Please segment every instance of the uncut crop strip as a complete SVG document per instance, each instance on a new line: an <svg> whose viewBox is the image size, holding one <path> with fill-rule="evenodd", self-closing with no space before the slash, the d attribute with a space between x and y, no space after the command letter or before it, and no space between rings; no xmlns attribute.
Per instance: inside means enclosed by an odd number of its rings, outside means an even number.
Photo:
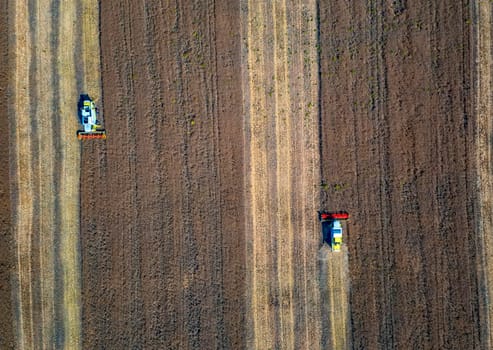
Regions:
<svg viewBox="0 0 493 350"><path fill-rule="evenodd" d="M251 322L247 338L253 348L319 348L321 335L317 253L319 246L319 230L316 220L316 212L319 206L318 111L318 79L316 11L315 2L279 1L268 3L248 0L243 8L244 63L246 67L243 73L246 80L244 84L246 123L247 194L250 193L247 225L250 244L247 248L248 305Z"/></svg>
<svg viewBox="0 0 493 350"><path fill-rule="evenodd" d="M13 102L17 106L13 120L14 129L11 139L14 143L12 147L13 152L14 172L13 207L13 228L16 236L17 258L17 273L15 277L17 294L14 298L17 305L16 315L17 331L17 344L20 349L34 348L34 327L32 303L31 274L31 235L33 223L33 176L31 154L31 141L30 137L32 128L29 116L30 95L29 82L29 72L25 67L29 67L32 59L31 47L28 43L30 39L29 26L29 21L26 10L27 2L18 1L10 12L15 15L14 32L18 33L14 47L15 53L14 87Z"/></svg>

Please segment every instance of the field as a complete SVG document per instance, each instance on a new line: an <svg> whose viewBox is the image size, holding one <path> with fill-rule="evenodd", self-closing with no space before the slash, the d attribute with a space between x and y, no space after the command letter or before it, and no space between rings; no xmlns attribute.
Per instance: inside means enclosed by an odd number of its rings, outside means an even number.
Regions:
<svg viewBox="0 0 493 350"><path fill-rule="evenodd" d="M0 119L9 128L0 139L0 237L0 349L250 349L488 349L492 346L490 301L492 256L491 147L491 32L492 6L489 1L342 1L291 0L277 1L114 1L0 0L0 71ZM86 92L98 103L108 140L77 141L77 99ZM344 245L341 253L333 253L322 241L318 210L347 210L352 216L344 226Z"/></svg>

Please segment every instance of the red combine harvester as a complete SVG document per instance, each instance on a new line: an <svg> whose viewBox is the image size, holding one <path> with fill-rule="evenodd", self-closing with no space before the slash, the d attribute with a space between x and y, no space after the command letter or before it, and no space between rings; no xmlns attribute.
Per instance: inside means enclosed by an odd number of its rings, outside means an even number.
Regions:
<svg viewBox="0 0 493 350"><path fill-rule="evenodd" d="M322 224L322 230L324 241L329 244L333 252L340 252L342 244L342 235L343 231L341 221L349 219L349 213L344 211L334 212L319 212L319 218Z"/></svg>

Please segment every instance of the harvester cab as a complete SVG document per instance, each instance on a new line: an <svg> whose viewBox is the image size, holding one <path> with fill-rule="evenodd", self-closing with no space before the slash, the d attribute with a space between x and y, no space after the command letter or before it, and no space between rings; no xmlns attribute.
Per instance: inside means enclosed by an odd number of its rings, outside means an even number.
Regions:
<svg viewBox="0 0 493 350"><path fill-rule="evenodd" d="M99 120L97 119L98 115L98 111L94 101L86 94L82 94L79 99L78 108L79 120L83 127L83 130L77 130L77 136L79 140L92 139L106 139L106 131L102 127Z"/></svg>
<svg viewBox="0 0 493 350"><path fill-rule="evenodd" d="M349 214L346 212L325 212L319 212L319 219L322 225L323 240L328 244L333 252L341 252L343 230L342 225L342 221L349 219Z"/></svg>

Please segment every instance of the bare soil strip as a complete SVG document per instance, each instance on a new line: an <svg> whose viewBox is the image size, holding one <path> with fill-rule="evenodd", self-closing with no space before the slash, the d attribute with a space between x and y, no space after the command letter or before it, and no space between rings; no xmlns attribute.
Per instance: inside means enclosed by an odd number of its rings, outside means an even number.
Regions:
<svg viewBox="0 0 493 350"><path fill-rule="evenodd" d="M477 248L479 257L477 263L479 278L484 279L480 283L484 295L481 296L480 304L482 347L491 348L493 332L491 322L493 318L493 309L491 305L491 297L493 293L493 276L491 268L493 264L493 201L492 197L493 185L491 180L492 168L492 148L491 141L493 136L492 129L492 79L491 74L492 68L492 39L491 35L492 25L492 12L491 3L486 1L476 1L475 5L476 27L475 48L476 52L476 83L477 131L476 147L477 151L476 157L478 176L479 215L477 216L478 240Z"/></svg>
<svg viewBox="0 0 493 350"><path fill-rule="evenodd" d="M319 272L317 257L320 241L320 228L316 219L316 213L319 208L318 121L318 77L316 2L285 1L270 3L247 1L243 17L246 52L248 99L244 108L248 113L246 119L247 176L247 191L250 195L249 227L252 231L251 244L247 250L247 274L253 287L247 289L249 297L249 314L252 318L252 332L247 338L250 346L260 349L275 348L304 348L315 349L321 347L321 308ZM336 286L340 286L342 262L338 260L334 265ZM345 336L346 317L336 317L337 323L343 322L342 329ZM337 298L341 297L341 288L335 288Z"/></svg>

